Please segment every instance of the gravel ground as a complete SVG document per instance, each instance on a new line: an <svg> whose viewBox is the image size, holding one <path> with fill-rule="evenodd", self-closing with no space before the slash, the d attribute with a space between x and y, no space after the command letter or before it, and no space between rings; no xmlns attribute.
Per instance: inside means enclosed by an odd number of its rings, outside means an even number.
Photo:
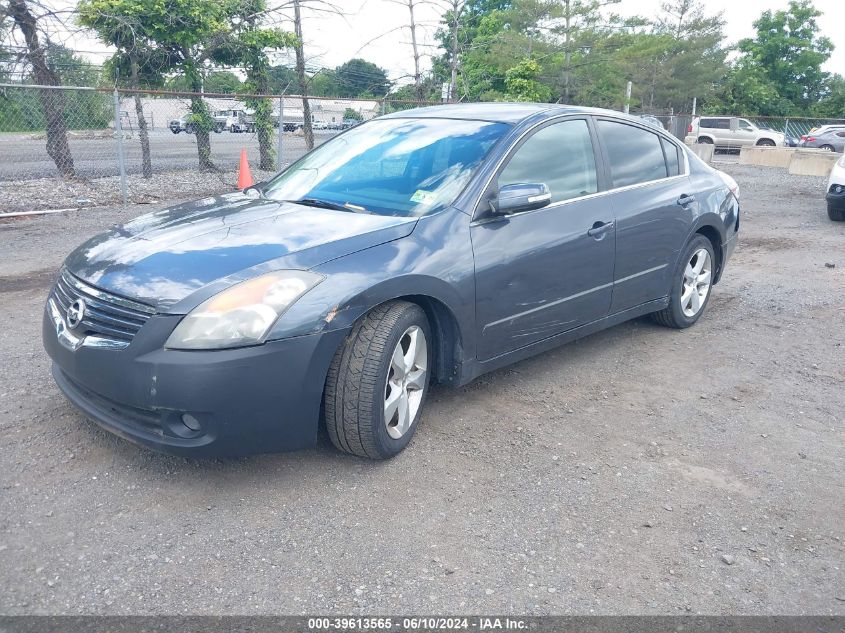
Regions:
<svg viewBox="0 0 845 633"><path fill-rule="evenodd" d="M102 432L73 409L53 386L40 342L40 314L53 272L67 252L87 235L152 207L94 210L0 223L3 379L0 388L0 614L504 612L542 614L845 614L845 507L842 493L845 482L845 352L845 226L829 223L823 208L823 181L763 168L727 165L743 189L742 241L700 324L682 333L639 319L482 378L461 390L435 389L414 442L401 456L382 464L341 455L324 443L314 450L236 460L195 461L155 455Z"/></svg>

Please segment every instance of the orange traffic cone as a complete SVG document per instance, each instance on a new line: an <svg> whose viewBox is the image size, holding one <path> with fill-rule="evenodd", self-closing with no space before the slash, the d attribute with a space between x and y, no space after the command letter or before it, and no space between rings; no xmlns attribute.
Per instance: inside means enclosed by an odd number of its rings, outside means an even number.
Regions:
<svg viewBox="0 0 845 633"><path fill-rule="evenodd" d="M253 185L254 181L248 164L246 149L244 148L241 152L237 186L238 190L242 190Z"/></svg>

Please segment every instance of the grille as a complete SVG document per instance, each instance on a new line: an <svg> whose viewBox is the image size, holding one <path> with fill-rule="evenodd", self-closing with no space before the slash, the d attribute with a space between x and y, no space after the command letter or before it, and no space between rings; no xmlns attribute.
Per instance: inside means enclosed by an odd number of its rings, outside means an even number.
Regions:
<svg viewBox="0 0 845 633"><path fill-rule="evenodd" d="M67 270L63 269L53 289L52 297L56 302L61 314L65 315L71 304L78 299L83 299L85 303L84 317L75 331L80 335L92 335L115 340L130 342L148 319L156 310L150 306L120 297L93 287L70 274Z"/></svg>

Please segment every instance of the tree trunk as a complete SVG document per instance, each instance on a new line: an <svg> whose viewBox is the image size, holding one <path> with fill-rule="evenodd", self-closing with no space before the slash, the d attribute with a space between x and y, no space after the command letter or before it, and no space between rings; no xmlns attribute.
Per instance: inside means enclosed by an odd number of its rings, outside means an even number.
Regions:
<svg viewBox="0 0 845 633"><path fill-rule="evenodd" d="M416 36L416 26L414 12L414 0L407 0L410 16L410 28L415 70L415 94L417 101L422 101L424 97L420 67L420 57L418 51Z"/></svg>
<svg viewBox="0 0 845 633"><path fill-rule="evenodd" d="M451 71L449 95L449 102L456 102L457 82L458 48L458 36L459 20L460 0L454 0L452 8L453 14L453 18L451 38L451 57L450 61Z"/></svg>
<svg viewBox="0 0 845 633"><path fill-rule="evenodd" d="M571 0L565 0L565 49L564 72L564 103L570 103L571 68Z"/></svg>
<svg viewBox="0 0 845 633"><path fill-rule="evenodd" d="M259 146L259 169L267 171L274 171L276 167L275 152L273 148L273 137L272 106L270 99L261 99L256 102L255 113L255 123ZM263 95L269 92L266 67L258 70L255 84L258 88L258 93ZM280 120L279 135L283 132Z"/></svg>
<svg viewBox="0 0 845 633"><path fill-rule="evenodd" d="M76 177L72 156L67 141L67 129L64 117L65 100L62 91L57 89L40 89L39 95L46 122L47 151L62 176L66 178ZM25 0L10 0L10 13L15 23L24 36L27 48L27 56L32 66L36 83L41 85L56 86L61 85L58 77L49 67L38 37L36 21L26 4Z"/></svg>
<svg viewBox="0 0 845 633"><path fill-rule="evenodd" d="M296 70L299 88L302 97L303 109L303 129L305 142L307 150L313 149L314 145L313 131L312 126L310 104L307 97L308 85L305 73L305 69L304 46L302 34L302 24L300 10L300 0L293 0L295 17L294 25L297 42L295 47L296 65Z"/></svg>
<svg viewBox="0 0 845 633"><path fill-rule="evenodd" d="M186 70L186 75L193 94L190 98L194 130L197 142L198 156L198 166L201 171L214 171L215 167L211 159L210 129L215 125L208 110L208 106L202 96L203 88L203 79L201 73L191 64Z"/></svg>
<svg viewBox="0 0 845 633"><path fill-rule="evenodd" d="M152 170L149 138L147 124L143 110L142 102L140 94L136 92L134 95L134 102L139 131L139 138L141 146L142 156L142 172L143 178L148 179L152 177ZM135 90L139 90L138 67L137 53L131 51L129 54L131 74L131 87Z"/></svg>

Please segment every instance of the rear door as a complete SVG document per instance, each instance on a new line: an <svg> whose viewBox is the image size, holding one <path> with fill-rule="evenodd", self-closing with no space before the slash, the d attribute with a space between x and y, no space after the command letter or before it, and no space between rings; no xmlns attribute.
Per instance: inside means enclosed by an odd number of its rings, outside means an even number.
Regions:
<svg viewBox="0 0 845 633"><path fill-rule="evenodd" d="M616 253L611 313L617 313L665 296L668 291L674 262L690 228L690 222L697 204L687 173L684 153L676 143L664 136L626 121L600 118L597 124L612 187L610 197L616 221Z"/></svg>

